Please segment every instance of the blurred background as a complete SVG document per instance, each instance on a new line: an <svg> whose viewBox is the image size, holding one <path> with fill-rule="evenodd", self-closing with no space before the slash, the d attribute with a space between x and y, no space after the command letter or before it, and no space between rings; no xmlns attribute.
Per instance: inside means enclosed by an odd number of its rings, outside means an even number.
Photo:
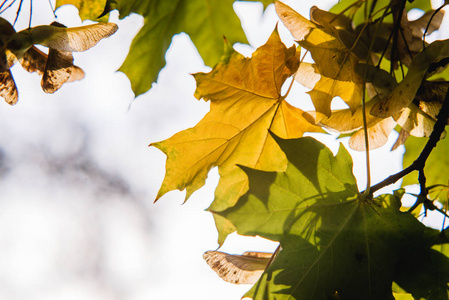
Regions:
<svg viewBox="0 0 449 300"><path fill-rule="evenodd" d="M126 76L116 71L125 58L133 37L144 23L139 15L132 15L121 20L115 10L109 20L119 25L119 31L87 52L75 53L75 64L84 69L86 76L82 81L66 84L53 95L45 94L40 87L40 77L26 72L17 64L11 69L19 92L18 105L0 104L0 299L10 300L57 299L109 300L168 299L239 299L250 287L224 283L202 260L203 252L217 248L217 235L211 214L204 211L211 203L218 177L216 168L211 171L206 186L197 192L183 205L184 192L170 192L154 204L154 200L164 176L165 155L148 144L163 140L177 132L193 126L208 112L209 104L194 98L195 82L190 73L209 71L187 35L181 34L174 37L166 57L167 65L160 73L158 81L149 92L135 99ZM259 46L265 43L278 21L272 4L264 12L261 3L236 2L234 6L251 45L234 45L238 51L248 56ZM401 169L402 149L390 153L393 137L387 146L372 152L374 183ZM273 251L278 244L259 238L246 238L232 234L223 246L222 251L238 253L250 250ZM49 1L39 1L33 4L32 26L51 23L54 19ZM82 25L75 7L68 5L56 10L57 21L70 27ZM312 4L328 10L335 2L326 0L309 2L291 0L284 2L306 17ZM289 102L305 110L312 109L311 98L296 84L289 96ZM355 162L354 171L361 189L365 186L364 154L352 152ZM29 19L29 0L25 0L15 30L27 28ZM279 23L280 36L289 47L294 40L285 28ZM336 150L335 136L313 135ZM13 22L18 1L1 16ZM435 8L443 2L436 1Z"/></svg>

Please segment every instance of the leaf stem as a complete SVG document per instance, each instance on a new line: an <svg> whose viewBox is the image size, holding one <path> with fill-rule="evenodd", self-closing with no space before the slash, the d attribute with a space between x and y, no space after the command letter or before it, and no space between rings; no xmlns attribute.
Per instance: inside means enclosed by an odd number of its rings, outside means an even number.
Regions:
<svg viewBox="0 0 449 300"><path fill-rule="evenodd" d="M371 195L370 189L371 185L370 159L369 142L368 129L367 125L366 110L366 92L365 85L366 87L367 66L364 71L363 78L362 102L362 112L363 126L365 147L366 161L366 169L367 179L366 188L362 195ZM387 8L383 14L380 21L376 27L374 34L374 37L371 42L368 51L368 56L367 58L368 60L371 53L378 30L387 12ZM368 20L371 19L372 15L376 2L375 0L372 4L369 14L369 19L368 17L362 32L368 24ZM358 38L361 36L359 34Z"/></svg>
<svg viewBox="0 0 449 300"><path fill-rule="evenodd" d="M371 180L370 171L370 160L369 141L367 124L366 115L366 108L365 93L365 89L363 89L362 100L362 109L363 127L365 144L366 162L366 170L367 178L366 189L363 194L369 195L370 193ZM365 70L365 74L367 72L366 71L367 67Z"/></svg>

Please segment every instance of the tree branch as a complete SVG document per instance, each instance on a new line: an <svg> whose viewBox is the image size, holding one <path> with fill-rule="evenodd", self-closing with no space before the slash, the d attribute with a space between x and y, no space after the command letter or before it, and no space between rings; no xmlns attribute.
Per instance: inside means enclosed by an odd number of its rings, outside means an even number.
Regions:
<svg viewBox="0 0 449 300"><path fill-rule="evenodd" d="M435 146L438 142L445 128L449 114L449 89L447 90L443 104L437 117L436 123L427 143L419 156L411 165L399 172L390 176L381 182L371 187L371 194L380 189L384 187L394 183L406 175L416 170L423 170L427 159Z"/></svg>

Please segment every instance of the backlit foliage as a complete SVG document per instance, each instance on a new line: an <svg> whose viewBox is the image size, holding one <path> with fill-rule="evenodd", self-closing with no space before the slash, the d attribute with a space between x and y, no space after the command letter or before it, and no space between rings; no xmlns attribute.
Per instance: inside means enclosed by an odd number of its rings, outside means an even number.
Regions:
<svg viewBox="0 0 449 300"><path fill-rule="evenodd" d="M448 299L449 267L448 238L444 224L437 230L425 226L417 218L422 211L435 210L447 215L449 168L447 141L443 140L449 113L448 86L446 66L449 61L449 39L429 42L429 34L438 30L444 17L443 6L432 10L430 1L422 0L342 0L328 12L313 6L307 18L280 1L273 2L280 21L291 33L297 43L289 48L284 46L275 27L267 42L247 58L235 51L231 44L247 41L232 8L234 0L114 1L60 1L56 7L69 3L79 7L82 18L92 18L87 6L103 16L117 8L122 18L134 12L144 16L145 24L134 40L129 54L120 70L127 74L136 95L147 92L165 63L164 56L173 35L183 31L189 35L206 63L213 66L211 72L193 74L197 85L195 97L210 102L210 112L192 128L184 130L163 141L150 143L167 155L166 174L156 199L173 190L186 190L185 201L203 185L211 168L218 167L220 180L209 210L214 216L221 246L229 233L263 237L280 243L274 254L251 252L238 255L207 250L204 259L218 275L228 282L254 284L245 296L254 299ZM18 60L26 70L43 74L42 88L51 94L65 82L82 78L82 70L74 65L71 52L86 50L117 30L115 24L103 23L69 29L56 23L16 32L10 24L2 19L0 40L2 49L0 94L10 104L17 102L17 91L9 68ZM349 138L349 147L366 153L367 166L377 162L369 161L369 150L384 146L395 129L400 134L393 149L405 144L404 170L372 186L368 166L366 190L359 192L349 152L341 145L336 156L324 145L310 137L302 137L307 132L336 132ZM382 196L373 193L403 178L403 185L419 184L420 188L415 204L408 208L402 206L403 188ZM288 96L291 86L298 84L306 87L315 109L307 113L289 103ZM348 107L332 111L332 103L338 96ZM422 10L422 16L415 20L408 20L411 8ZM48 55L38 51L34 43L49 47Z"/></svg>

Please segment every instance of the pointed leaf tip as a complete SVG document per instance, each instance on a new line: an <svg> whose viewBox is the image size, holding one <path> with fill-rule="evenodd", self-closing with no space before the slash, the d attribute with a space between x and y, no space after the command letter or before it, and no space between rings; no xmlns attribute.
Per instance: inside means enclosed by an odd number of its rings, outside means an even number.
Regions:
<svg viewBox="0 0 449 300"><path fill-rule="evenodd" d="M208 73L198 73L194 75L197 85L195 97L211 102L210 111L195 127L178 133L166 140L153 145L167 154L166 174L159 195L175 189L186 190L186 198L203 185L210 169L215 166L219 167L220 181L216 191L216 199L210 210L220 211L235 204L239 196L247 190L248 183L246 175L235 165L240 164L250 167L271 171L285 170L285 156L274 141L268 134L268 128L281 137L301 137L304 132L322 130L307 119L303 111L288 104L281 95L281 89L287 78L293 75L299 62L295 46L287 49L275 31L265 44L257 49L250 58L245 57L234 50L229 44L225 44L228 54Z"/></svg>

